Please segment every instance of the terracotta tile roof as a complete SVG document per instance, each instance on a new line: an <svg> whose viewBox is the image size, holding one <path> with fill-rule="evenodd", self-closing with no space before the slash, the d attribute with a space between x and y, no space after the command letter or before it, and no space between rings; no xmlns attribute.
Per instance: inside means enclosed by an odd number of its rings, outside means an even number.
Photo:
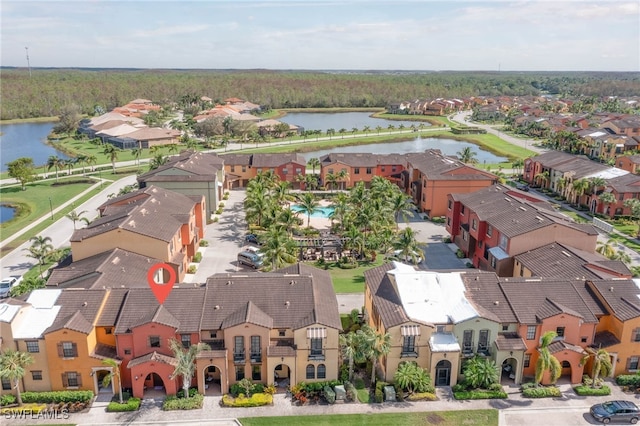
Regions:
<svg viewBox="0 0 640 426"><path fill-rule="evenodd" d="M117 248L110 250L72 263L67 266L54 268L47 282L47 287L78 288L93 289L104 288L125 288L144 287L148 286L146 277L149 267L161 261Z"/></svg>
<svg viewBox="0 0 640 426"><path fill-rule="evenodd" d="M155 169L138 176L137 181L142 182L169 181L215 181L217 178L217 172L223 168L224 164L224 159L214 154L205 153L199 152L195 153L187 151L181 155L170 158L169 162Z"/></svg>
<svg viewBox="0 0 640 426"><path fill-rule="evenodd" d="M298 164L304 166L306 165L306 161L302 155L297 153L281 153L279 154L253 154L252 157L251 164L253 168L274 168L290 163Z"/></svg>
<svg viewBox="0 0 640 426"><path fill-rule="evenodd" d="M178 329L180 327L180 323L163 305L159 305L155 310L150 311L145 314L132 323L130 327L133 328L144 325L150 323L156 323L164 325Z"/></svg>
<svg viewBox="0 0 640 426"><path fill-rule="evenodd" d="M326 271L304 265L295 265L270 273L216 274L207 279L205 302L207 307L202 317L201 330L219 330L227 324L236 323L246 311L245 318L251 317L264 325L268 323L268 318L272 319L272 328L290 328L295 329L318 323L339 330L341 326L335 294L330 277ZM249 302L259 309L252 315Z"/></svg>
<svg viewBox="0 0 640 426"><path fill-rule="evenodd" d="M489 272L473 271L475 272L465 272L461 277L465 285L465 297L472 302L474 306L480 306L485 310L491 312L498 318L500 323L516 323L517 319L510 305L509 301L499 285L499 279L495 273Z"/></svg>
<svg viewBox="0 0 640 426"><path fill-rule="evenodd" d="M117 359L117 351L115 346L110 346L105 344L97 343L94 350L90 356L95 358L102 359Z"/></svg>
<svg viewBox="0 0 640 426"><path fill-rule="evenodd" d="M59 329L67 328L84 333L88 333L92 330L94 322L102 304L107 292L106 290L85 290L67 289L62 291L55 304L61 306L54 322L43 334L46 334Z"/></svg>
<svg viewBox="0 0 640 426"><path fill-rule="evenodd" d="M523 339L515 333L500 333L496 338L495 342L498 350L503 351L527 351L527 346Z"/></svg>
<svg viewBox="0 0 640 426"><path fill-rule="evenodd" d="M488 172L476 168L460 161L456 157L446 156L442 154L440 150L434 149L430 149L422 153L416 153L407 155L407 161L413 168L418 170L430 180L497 180L496 176Z"/></svg>
<svg viewBox="0 0 640 426"><path fill-rule="evenodd" d="M607 180L607 187L613 188L616 192L621 193L630 193L635 194L640 193L640 176L633 174L629 173L629 174L612 178Z"/></svg>
<svg viewBox="0 0 640 426"><path fill-rule="evenodd" d="M609 331L596 332L593 343L594 347L600 347L605 348L621 343L621 342L614 334Z"/></svg>
<svg viewBox="0 0 640 426"><path fill-rule="evenodd" d="M226 318L224 320L221 327L223 329L229 328L240 324L249 323L271 329L273 326L273 319L258 307L250 301Z"/></svg>
<svg viewBox="0 0 640 426"><path fill-rule="evenodd" d="M251 166L252 154L222 154L220 155L224 162L225 166L235 165L236 166Z"/></svg>
<svg viewBox="0 0 640 426"><path fill-rule="evenodd" d="M587 282L587 286L592 294L596 297L601 298L606 305L607 311L621 320L625 321L640 317L640 290L633 280L627 280L613 279L611 280L594 280Z"/></svg>
<svg viewBox="0 0 640 426"><path fill-rule="evenodd" d="M97 326L111 327L115 326L121 310L128 291L127 289L112 289L107 292L107 299L104 304L101 314L94 324Z"/></svg>
<svg viewBox="0 0 640 426"><path fill-rule="evenodd" d="M196 204L190 197L155 186L150 186L110 200L98 208L102 211L102 216L92 222L85 228L74 231L70 241L80 241L116 229L120 229L139 234L167 242L171 241L194 209Z"/></svg>
<svg viewBox="0 0 640 426"><path fill-rule="evenodd" d="M145 321L156 318L164 323L177 327L177 333L192 333L200 331L200 324L204 303L205 288L201 287L175 287L162 305L161 311L158 302L150 289L130 289L127 294L114 330L116 334L129 333L131 329Z"/></svg>
<svg viewBox="0 0 640 426"><path fill-rule="evenodd" d="M143 364L147 362L158 362L173 366L177 366L177 360L174 358L166 355L160 354L155 351L154 352L135 358L128 362L127 368L132 368L138 365Z"/></svg>
<svg viewBox="0 0 640 426"><path fill-rule="evenodd" d="M124 135L125 137L136 140L147 140L166 139L170 138L175 139L181 136L181 132L178 130L161 128L153 127L148 128L144 128Z"/></svg>
<svg viewBox="0 0 640 426"><path fill-rule="evenodd" d="M44 333L50 333L62 329L66 329L76 331L81 333L88 334L93 330L93 326L80 312L76 312L69 316L61 318L59 314L55 321Z"/></svg>
<svg viewBox="0 0 640 426"><path fill-rule="evenodd" d="M361 153L331 153L320 157L320 160L322 167L327 167L333 164L342 163L354 167L376 167L379 165L399 165L404 166L407 161L407 156L399 154L383 154Z"/></svg>
<svg viewBox="0 0 640 426"><path fill-rule="evenodd" d="M552 343L548 346L550 353L554 354L555 353L566 350L570 350L577 353L582 354L586 354L586 351L582 347L568 343L563 340L559 340L561 341L556 341Z"/></svg>
<svg viewBox="0 0 640 426"><path fill-rule="evenodd" d="M394 269L393 263L387 263L380 266L364 271L365 283L369 290L372 298L374 306L376 306L381 319L386 329L411 321L404 310L402 303L391 282L387 274L388 271Z"/></svg>
<svg viewBox="0 0 640 426"><path fill-rule="evenodd" d="M534 203L539 206L544 206L551 211L553 208L551 204L541 199L537 202L535 197L527 198L518 197L520 194L512 188L499 184L498 184L470 193L455 193L451 194L452 199L459 202L477 214L480 220L485 220L508 209L512 210L517 207L530 205Z"/></svg>
<svg viewBox="0 0 640 426"><path fill-rule="evenodd" d="M296 356L296 351L293 347L289 346L282 346L270 345L267 349L267 357L292 357Z"/></svg>

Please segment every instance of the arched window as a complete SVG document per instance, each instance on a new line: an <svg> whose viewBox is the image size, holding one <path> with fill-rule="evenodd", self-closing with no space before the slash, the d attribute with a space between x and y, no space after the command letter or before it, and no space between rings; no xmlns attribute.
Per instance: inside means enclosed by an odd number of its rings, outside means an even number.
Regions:
<svg viewBox="0 0 640 426"><path fill-rule="evenodd" d="M306 379L315 379L315 369L314 365L310 364L308 364L306 368Z"/></svg>
<svg viewBox="0 0 640 426"><path fill-rule="evenodd" d="M317 368L317 378L320 379L326 379L326 366L323 364L319 364Z"/></svg>
<svg viewBox="0 0 640 426"><path fill-rule="evenodd" d="M562 368L570 368L571 366L569 362L565 360L561 363Z"/></svg>

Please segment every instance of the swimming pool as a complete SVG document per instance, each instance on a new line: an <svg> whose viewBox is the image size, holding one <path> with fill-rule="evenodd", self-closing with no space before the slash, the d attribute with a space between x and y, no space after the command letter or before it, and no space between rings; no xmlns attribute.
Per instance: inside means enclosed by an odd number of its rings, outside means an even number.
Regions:
<svg viewBox="0 0 640 426"><path fill-rule="evenodd" d="M326 206L321 206L316 209L309 217L316 218L329 218L333 215L334 207ZM302 208L298 205L291 205L290 208L293 212L304 214L305 217L307 213L302 213Z"/></svg>

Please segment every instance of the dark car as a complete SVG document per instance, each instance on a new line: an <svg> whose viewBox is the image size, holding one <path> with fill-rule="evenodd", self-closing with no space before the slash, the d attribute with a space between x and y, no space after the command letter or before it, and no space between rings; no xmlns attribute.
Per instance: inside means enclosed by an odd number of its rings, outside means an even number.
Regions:
<svg viewBox="0 0 640 426"><path fill-rule="evenodd" d="M257 245L261 245L261 243L259 240L258 236L255 234L247 234L245 237L245 243L247 243Z"/></svg>
<svg viewBox="0 0 640 426"><path fill-rule="evenodd" d="M593 405L590 410L590 413L596 420L606 424L613 422L629 422L633 424L636 424L640 418L640 409L632 402L621 400L615 400Z"/></svg>
<svg viewBox="0 0 640 426"><path fill-rule="evenodd" d="M516 185L516 187L517 189L525 192L528 192L530 188L529 187L528 185L524 184L520 184Z"/></svg>

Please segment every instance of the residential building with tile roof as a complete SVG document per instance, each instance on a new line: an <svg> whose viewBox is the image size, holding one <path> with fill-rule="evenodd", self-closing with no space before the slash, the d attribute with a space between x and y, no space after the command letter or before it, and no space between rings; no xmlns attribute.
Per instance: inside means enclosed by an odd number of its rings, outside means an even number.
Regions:
<svg viewBox="0 0 640 426"><path fill-rule="evenodd" d="M221 156L224 160L224 166L225 172L229 177L230 187L245 187L251 179L255 178L259 173L272 171L281 181L286 181L291 183L292 187L297 188L301 188L301 183L297 180L297 176L306 174L306 162L302 155L295 153L283 153L281 154L225 154Z"/></svg>
<svg viewBox="0 0 640 426"><path fill-rule="evenodd" d="M396 183L399 182L400 173L405 169L407 159L406 155L398 154L345 153L330 153L319 158L321 164L320 175L321 181L327 183L327 175L332 174L337 175L341 170L345 170L348 175L348 179L341 185L345 188L350 188L361 182L368 188L374 176L384 177Z"/></svg>

